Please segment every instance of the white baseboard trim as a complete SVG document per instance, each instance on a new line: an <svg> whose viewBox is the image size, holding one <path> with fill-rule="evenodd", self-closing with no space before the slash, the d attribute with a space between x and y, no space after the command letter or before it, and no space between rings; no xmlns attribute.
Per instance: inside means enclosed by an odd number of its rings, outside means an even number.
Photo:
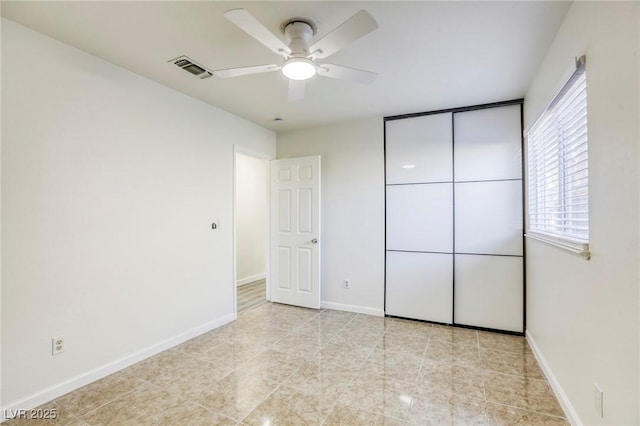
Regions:
<svg viewBox="0 0 640 426"><path fill-rule="evenodd" d="M184 342L223 325L235 320L236 316L232 313L213 321L194 328L173 337L147 347L130 355L85 373L79 375L59 384L49 387L20 400L12 402L0 408L0 423L8 419L11 414L17 415L20 410L29 410L102 378Z"/></svg>
<svg viewBox="0 0 640 426"><path fill-rule="evenodd" d="M534 355L562 408L567 419L571 425L578 426L584 425L582 424L577 413L564 390L541 352L530 332L526 331L526 337Z"/></svg>
<svg viewBox="0 0 640 426"><path fill-rule="evenodd" d="M322 301L321 303L321 307L326 309L330 309L364 314L376 316L384 316L384 310L380 309L360 306L337 303L332 302Z"/></svg>
<svg viewBox="0 0 640 426"><path fill-rule="evenodd" d="M265 279L266 277L266 273L261 273L263 274L259 274L243 278L236 281L236 286L242 286L253 282L258 280Z"/></svg>

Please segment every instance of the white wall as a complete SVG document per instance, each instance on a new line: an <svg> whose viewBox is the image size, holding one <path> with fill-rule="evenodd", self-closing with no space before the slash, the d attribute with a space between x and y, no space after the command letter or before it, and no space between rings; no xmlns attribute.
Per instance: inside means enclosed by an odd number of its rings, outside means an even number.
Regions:
<svg viewBox="0 0 640 426"><path fill-rule="evenodd" d="M2 27L2 386L3 408L28 408L184 339L233 319L232 199L233 143L274 156L276 134L4 19ZM51 357L51 337L65 336L66 353ZM222 225L214 232L209 224L217 217Z"/></svg>
<svg viewBox="0 0 640 426"><path fill-rule="evenodd" d="M566 394L568 406L576 416L573 420L588 424L640 424L639 401L640 296L639 161L640 132L637 121L640 115L639 66L640 2L574 2L525 98L525 126L530 126L554 93L575 56L586 54L587 66L591 261L587 261L537 241L527 240L527 321L529 334L538 347L560 389ZM604 390L604 419L600 419L594 408L594 381Z"/></svg>
<svg viewBox="0 0 640 426"><path fill-rule="evenodd" d="M2 356L2 343L3 341L2 334L2 264L2 189L2 136L0 133L0 410L3 406L2 400L3 402L2 379L2 367L3 363ZM1 60L0 63L0 97L2 90L2 71ZM2 102L0 100L0 129L2 129L2 121L1 106ZM0 18L0 35L1 33L4 21ZM2 421L1 416L0 421Z"/></svg>
<svg viewBox="0 0 640 426"><path fill-rule="evenodd" d="M265 278L266 269L268 189L269 175L268 161L259 158L237 153L236 159L236 282L239 286L256 280Z"/></svg>
<svg viewBox="0 0 640 426"><path fill-rule="evenodd" d="M315 155L322 155L321 185L322 209L321 298L324 306L336 309L344 309L379 315L383 315L384 277L384 193L383 124L382 116L309 129L277 134L277 158L288 158ZM342 279L351 279L351 290L343 289Z"/></svg>

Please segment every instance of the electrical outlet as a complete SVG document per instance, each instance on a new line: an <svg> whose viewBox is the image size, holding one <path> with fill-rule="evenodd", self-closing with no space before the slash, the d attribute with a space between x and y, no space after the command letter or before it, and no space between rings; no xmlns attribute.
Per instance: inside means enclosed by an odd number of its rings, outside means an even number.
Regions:
<svg viewBox="0 0 640 426"><path fill-rule="evenodd" d="M604 418L603 403L603 392L600 388L597 383L594 383L594 405L597 412L600 417L600 418Z"/></svg>
<svg viewBox="0 0 640 426"><path fill-rule="evenodd" d="M344 279L343 282L343 286L345 289L349 289L351 288L351 284L349 279Z"/></svg>
<svg viewBox="0 0 640 426"><path fill-rule="evenodd" d="M57 355L64 352L64 338L62 337L55 337L53 338L52 339L52 355Z"/></svg>

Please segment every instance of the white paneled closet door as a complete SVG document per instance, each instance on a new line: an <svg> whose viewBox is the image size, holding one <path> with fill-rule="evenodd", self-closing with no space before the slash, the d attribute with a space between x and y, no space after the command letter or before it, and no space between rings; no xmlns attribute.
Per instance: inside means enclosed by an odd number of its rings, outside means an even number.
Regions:
<svg viewBox="0 0 640 426"><path fill-rule="evenodd" d="M455 287L454 308L456 324L518 332L523 332L523 226L521 128L521 105L512 105L501 107L454 113L454 139L455 242L454 273Z"/></svg>
<svg viewBox="0 0 640 426"><path fill-rule="evenodd" d="M386 313L390 315L446 323L451 323L453 319L453 185L452 113L443 113L386 122L385 148L386 182Z"/></svg>
<svg viewBox="0 0 640 426"><path fill-rule="evenodd" d="M521 103L515 102L478 108L457 109L450 112L428 113L407 117L388 118L385 122L386 212L386 280L385 311L387 315L521 333L524 329L523 304L524 286L521 115Z"/></svg>

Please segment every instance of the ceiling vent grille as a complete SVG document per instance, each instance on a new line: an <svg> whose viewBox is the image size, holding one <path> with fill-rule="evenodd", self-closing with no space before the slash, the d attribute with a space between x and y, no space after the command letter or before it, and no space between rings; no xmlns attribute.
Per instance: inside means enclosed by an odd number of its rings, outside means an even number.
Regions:
<svg viewBox="0 0 640 426"><path fill-rule="evenodd" d="M197 63L184 55L177 58L170 60L169 63L172 63L184 70L201 79L212 77L212 72L208 70L203 66Z"/></svg>

